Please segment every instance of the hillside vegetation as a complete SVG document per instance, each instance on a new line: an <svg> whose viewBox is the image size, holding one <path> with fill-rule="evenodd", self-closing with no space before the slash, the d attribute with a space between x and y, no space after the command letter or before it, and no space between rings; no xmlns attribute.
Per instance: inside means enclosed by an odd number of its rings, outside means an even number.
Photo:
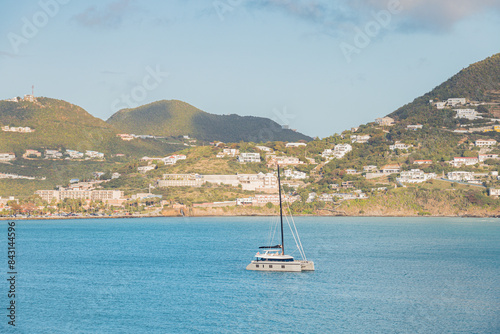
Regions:
<svg viewBox="0 0 500 334"><path fill-rule="evenodd" d="M278 124L270 119L250 116L226 115L217 115L204 112L187 103L176 100L162 100L132 109L122 109L110 117L107 122L124 133L145 134L160 136L172 136L187 135L200 140L211 141L238 142L242 141L263 142L275 140L285 141L312 140L312 138L297 132L288 129L284 129Z"/></svg>
<svg viewBox="0 0 500 334"><path fill-rule="evenodd" d="M0 101L0 125L15 127L29 127L36 131L29 133L24 133L0 131L0 152L13 152L18 156L22 155L26 149L35 149L39 150L50 149L68 149L80 151L93 150L102 152L108 155L119 153L135 156L139 154L166 154L178 150L180 146L174 146L163 143L137 139L128 143L115 136L120 132L111 125L98 118L94 117L80 107L64 101L49 98L39 97L35 103L23 101L18 102Z"/></svg>

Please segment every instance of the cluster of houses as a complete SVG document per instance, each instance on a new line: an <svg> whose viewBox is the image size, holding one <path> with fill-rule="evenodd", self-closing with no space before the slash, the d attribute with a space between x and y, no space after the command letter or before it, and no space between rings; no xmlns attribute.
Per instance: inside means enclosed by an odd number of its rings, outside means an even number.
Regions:
<svg viewBox="0 0 500 334"><path fill-rule="evenodd" d="M273 173L259 173L257 174L247 174L225 175L211 175L189 174L164 174L162 179L157 181L158 187L201 187L204 183L209 183L221 185L228 185L234 187L240 187L244 190L255 191L273 192L278 190L278 185L277 176Z"/></svg>
<svg viewBox="0 0 500 334"><path fill-rule="evenodd" d="M35 95L27 94L23 96L25 97L24 98L20 98L16 97L9 99L4 100L4 101L15 102L17 103L21 101L33 102L37 102L37 99L33 96Z"/></svg>
<svg viewBox="0 0 500 334"><path fill-rule="evenodd" d="M449 98L448 100L440 102L434 102L434 100L430 100L429 103L435 106L436 106L437 109L443 109L447 107L454 107L460 105L466 105L467 101L465 98Z"/></svg>
<svg viewBox="0 0 500 334"><path fill-rule="evenodd" d="M152 163L153 161L162 162L166 165L173 165L177 163L177 161L182 160L186 160L186 155L178 154L174 155L173 155L161 158L162 157L145 157L141 158L141 161L147 161L149 165L138 167L138 171L142 173L145 173L152 170L156 169L157 165Z"/></svg>
<svg viewBox="0 0 500 334"><path fill-rule="evenodd" d="M46 149L44 152L44 158L52 160L62 159L64 158L68 160L81 159L89 160L94 159L99 160L103 160L105 157L104 153L98 152L99 151L86 150L85 153L69 149L67 149L64 153L59 150ZM32 157L41 157L41 152L34 150L27 150L25 154Z"/></svg>
<svg viewBox="0 0 500 334"><path fill-rule="evenodd" d="M338 144L336 145L335 145L334 149L325 149L322 153L322 157L328 160L330 160L334 158L340 159L344 157L348 152L352 151L352 146L349 144Z"/></svg>

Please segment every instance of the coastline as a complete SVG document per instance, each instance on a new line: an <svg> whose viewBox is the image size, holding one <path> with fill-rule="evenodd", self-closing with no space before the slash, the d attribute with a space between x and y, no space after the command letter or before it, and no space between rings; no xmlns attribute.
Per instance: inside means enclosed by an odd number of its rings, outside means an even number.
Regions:
<svg viewBox="0 0 500 334"><path fill-rule="evenodd" d="M220 217L276 217L277 215L262 213L264 214L214 214L192 215L171 215L167 214L163 215L122 215L100 216L41 216L19 217L0 217L0 221L34 220L68 220L91 219L123 219L146 218L183 218ZM375 218L455 218L500 218L500 212L499 214L485 215L473 214L451 215L400 215L396 214L388 215L363 215L365 214L353 215L325 214L298 214L293 217L352 217Z"/></svg>

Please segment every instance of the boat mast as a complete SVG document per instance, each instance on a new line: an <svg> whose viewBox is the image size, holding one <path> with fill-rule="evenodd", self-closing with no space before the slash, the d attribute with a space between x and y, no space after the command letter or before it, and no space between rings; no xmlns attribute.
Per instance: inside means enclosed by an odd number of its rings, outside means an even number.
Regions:
<svg viewBox="0 0 500 334"><path fill-rule="evenodd" d="M282 204L281 189L280 178L280 174L279 165L277 165L278 175L278 180L279 194L280 212L281 230L281 241L282 255L284 255L284 244L283 227L283 223Z"/></svg>

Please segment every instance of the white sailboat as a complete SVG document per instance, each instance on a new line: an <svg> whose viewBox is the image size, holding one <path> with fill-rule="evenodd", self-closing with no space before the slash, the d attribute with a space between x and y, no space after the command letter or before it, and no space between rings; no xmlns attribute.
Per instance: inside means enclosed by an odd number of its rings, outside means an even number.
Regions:
<svg viewBox="0 0 500 334"><path fill-rule="evenodd" d="M281 244L273 246L265 246L259 247L260 251L255 255L255 259L246 267L247 270L281 272L290 272L313 271L315 270L313 261L307 260L294 223L291 217L287 222L290 228L291 233L296 243L297 248L302 258L301 260L297 260L291 255L286 255L285 253L283 227L283 215L280 176L279 164L278 167L278 181L280 205L280 210Z"/></svg>

